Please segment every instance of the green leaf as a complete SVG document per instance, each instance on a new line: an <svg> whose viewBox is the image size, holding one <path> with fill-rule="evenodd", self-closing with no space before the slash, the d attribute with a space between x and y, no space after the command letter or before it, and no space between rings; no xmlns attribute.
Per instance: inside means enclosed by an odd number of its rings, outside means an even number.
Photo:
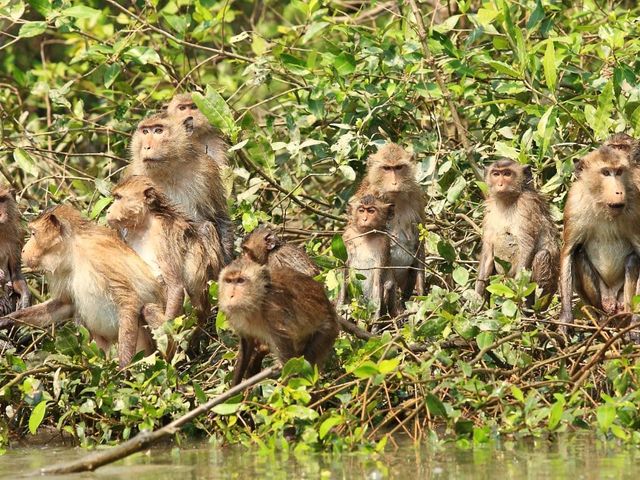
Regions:
<svg viewBox="0 0 640 480"><path fill-rule="evenodd" d="M43 21L35 21L33 22L24 23L19 30L18 35L21 38L29 38L37 36L45 32L47 27L47 23Z"/></svg>
<svg viewBox="0 0 640 480"><path fill-rule="evenodd" d="M400 361L400 357L396 357L396 358L384 360L380 361L378 365L379 372L384 375L393 372L398 368Z"/></svg>
<svg viewBox="0 0 640 480"><path fill-rule="evenodd" d="M100 216L103 210L114 200L110 197L102 197L95 203L90 213L90 218L95 219Z"/></svg>
<svg viewBox="0 0 640 480"><path fill-rule="evenodd" d="M83 5L78 5L66 9L61 12L61 15L75 18L79 19L96 18L101 15L101 11L96 9L91 8Z"/></svg>
<svg viewBox="0 0 640 480"><path fill-rule="evenodd" d="M554 45L553 41L549 41L546 48L543 61L543 67L545 79L547 85L550 91L554 91L556 86L557 78L556 60L555 53Z"/></svg>
<svg viewBox="0 0 640 480"><path fill-rule="evenodd" d="M158 54L154 49L147 47L141 46L137 46L127 50L123 55L123 58L127 61L132 61L142 65L153 64L160 64L161 62L160 56Z"/></svg>
<svg viewBox="0 0 640 480"><path fill-rule="evenodd" d="M488 347L492 345L495 337L493 333L488 331L485 331L478 334L476 338L476 342L479 349L483 349Z"/></svg>
<svg viewBox="0 0 640 480"><path fill-rule="evenodd" d="M564 410L565 400L558 399L552 406L550 410L549 415L548 426L549 430L554 430L558 425L562 417Z"/></svg>
<svg viewBox="0 0 640 480"><path fill-rule="evenodd" d="M524 395L521 389L514 385L512 385L511 388L511 392L514 398L521 403L524 403L525 399L524 400Z"/></svg>
<svg viewBox="0 0 640 480"><path fill-rule="evenodd" d="M517 311L517 307L516 303L509 299L504 302L501 309L503 314L508 317L513 317L516 315Z"/></svg>
<svg viewBox="0 0 640 480"><path fill-rule="evenodd" d="M488 291L492 294L499 296L508 298L512 298L515 296L515 292L510 288L505 285L498 283L492 284L487 287L487 291Z"/></svg>
<svg viewBox="0 0 640 480"><path fill-rule="evenodd" d="M585 118L589 126L593 129L596 139L601 140L608 136L610 127L613 123L613 119L611 117L614 107L613 101L614 97L613 81L609 80L603 89L602 93L598 97L598 105L596 110L592 105L585 105Z"/></svg>
<svg viewBox="0 0 640 480"><path fill-rule="evenodd" d="M36 164L34 160L26 151L21 148L16 148L13 153L13 158L17 163L21 170L33 176L38 176L38 169Z"/></svg>
<svg viewBox="0 0 640 480"><path fill-rule="evenodd" d="M545 12L540 0L536 0L536 6L534 10L531 14L527 23L526 28L530 30L534 29L545 17Z"/></svg>
<svg viewBox="0 0 640 480"><path fill-rule="evenodd" d="M332 237L331 246L331 250L334 257L345 262L347 261L348 257L347 251L342 237L340 234L336 234Z"/></svg>
<svg viewBox="0 0 640 480"><path fill-rule="evenodd" d="M45 400L41 400L33 409L29 418L29 430L33 436L34 435L44 418L46 411L47 404Z"/></svg>
<svg viewBox="0 0 640 480"><path fill-rule="evenodd" d="M596 411L596 415L599 428L603 431L608 431L614 421L616 417L616 409L615 405L608 403L599 406Z"/></svg>
<svg viewBox="0 0 640 480"><path fill-rule="evenodd" d="M373 361L367 360L359 365L352 373L358 378L369 378L380 373L377 365Z"/></svg>
<svg viewBox="0 0 640 480"><path fill-rule="evenodd" d="M335 57L334 65L339 75L349 75L355 71L356 65L355 57L348 53L344 52Z"/></svg>
<svg viewBox="0 0 640 480"><path fill-rule="evenodd" d="M454 270L452 274L453 279L457 284L461 286L465 286L468 282L469 278L469 273L467 269L461 266L457 266Z"/></svg>
<svg viewBox="0 0 640 480"><path fill-rule="evenodd" d="M119 63L114 63L107 66L104 71L103 76L103 81L105 88L110 88L120 74L122 69Z"/></svg>
<svg viewBox="0 0 640 480"><path fill-rule="evenodd" d="M193 386L196 398L198 404L202 404L206 402L207 401L207 397L201 387L198 383L194 381Z"/></svg>
<svg viewBox="0 0 640 480"><path fill-rule="evenodd" d="M344 422L344 418L340 415L333 415L323 421L320 426L318 430L318 434L320 439L324 439L333 427L340 424Z"/></svg>
<svg viewBox="0 0 640 480"><path fill-rule="evenodd" d="M428 393L425 399L427 408L431 415L443 417L447 417L446 409L443 403L436 396L431 393Z"/></svg>
<svg viewBox="0 0 640 480"><path fill-rule="evenodd" d="M207 118L211 124L217 127L224 133L230 137L233 143L237 142L237 135L241 129L236 124L231 110L222 96L214 89L208 85L204 96L199 93L192 93L192 99L198 108Z"/></svg>
<svg viewBox="0 0 640 480"><path fill-rule="evenodd" d="M235 403L225 403L214 406L212 409L213 412L219 415L230 415L234 414L238 411L242 404L242 403L237 402Z"/></svg>
<svg viewBox="0 0 640 480"><path fill-rule="evenodd" d="M438 252L445 260L449 262L453 262L456 258L456 253L454 248L448 241L442 240L438 242L437 247Z"/></svg>

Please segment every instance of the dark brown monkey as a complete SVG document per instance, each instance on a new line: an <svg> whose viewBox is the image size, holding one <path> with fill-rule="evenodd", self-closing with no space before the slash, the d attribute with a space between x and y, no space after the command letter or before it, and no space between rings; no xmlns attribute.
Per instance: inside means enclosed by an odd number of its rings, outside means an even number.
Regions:
<svg viewBox="0 0 640 480"><path fill-rule="evenodd" d="M207 154L191 138L194 131L193 117L187 117L180 123L165 113L161 113L150 117L140 122L132 138L131 147L132 160L125 175L145 175L188 215L199 224L203 222L211 222L215 227L223 246L223 255L225 263L231 260L233 247L233 228L228 214L225 188L222 184L219 164L211 161Z"/></svg>
<svg viewBox="0 0 640 480"><path fill-rule="evenodd" d="M92 223L82 217L78 211L68 205L60 205L47 210L28 225L32 235L21 252L26 266L45 272L48 278L52 298L44 303L23 309L8 316L12 321L42 327L69 319L75 315L82 321L100 348L107 351L112 344L118 342L118 356L120 368L126 366L137 351L153 352L154 347L153 340L145 325L155 328L161 325L165 320L162 315L150 315L159 310L164 303L162 289L145 263L133 250L119 240L112 230ZM143 316L143 307L148 316Z"/></svg>
<svg viewBox="0 0 640 480"><path fill-rule="evenodd" d="M167 114L176 120L176 123L181 123L189 117L193 117L193 132L192 137L193 141L198 143L203 146L205 152L222 168L229 165L228 159L226 154L227 146L218 131L213 127L205 116L200 111L192 100L191 94L186 93L174 96L167 106Z"/></svg>
<svg viewBox="0 0 640 480"><path fill-rule="evenodd" d="M272 229L266 226L259 226L244 238L242 244L242 255L262 265L267 265L271 268L278 267L288 267L312 277L317 276L320 272L318 268L305 252L296 246L284 243L275 233Z"/></svg>
<svg viewBox="0 0 640 480"><path fill-rule="evenodd" d="M15 198L15 191L9 187L0 184L0 272L2 276L0 287L3 291L6 283L7 285L0 314L7 314L14 310L28 307L30 303L30 292L21 271L21 250L23 243L23 233L20 221L20 216ZM18 294L19 299L16 303L14 294Z"/></svg>
<svg viewBox="0 0 640 480"><path fill-rule="evenodd" d="M304 356L308 361L321 367L331 351L339 330L336 314L321 285L310 277L287 267L272 269L241 257L222 270L219 281L219 308L226 316L231 326L240 335L240 346L232 384L237 385L244 377L254 375L261 366L253 360L259 344L266 344L282 363L296 356Z"/></svg>
<svg viewBox="0 0 640 480"><path fill-rule="evenodd" d="M475 291L484 296L488 278L497 271L512 277L524 269L531 269L533 279L542 290L542 294L547 296L547 304L552 294L556 293L559 271L559 242L557 229L552 220L547 201L532 186L531 165L522 165L506 158L492 164L486 171L485 181L489 187L489 196L485 202L485 215L483 225L482 250L480 255L478 277ZM507 262L512 266L507 272L496 262L495 257Z"/></svg>
<svg viewBox="0 0 640 480"><path fill-rule="evenodd" d="M178 210L169 200L146 176L130 176L119 183L112 191L114 200L107 213L106 218L110 226L119 230L123 239L150 267L155 276L165 285L167 302L165 312L166 318L174 318L182 313L185 289L197 313L200 323L204 324L209 310L208 289L207 283L209 279L217 278L222 265L221 248L215 229L211 232L214 238L209 238L205 243L201 233L185 214ZM213 245L215 249L213 254L207 249L207 245Z"/></svg>
<svg viewBox="0 0 640 480"><path fill-rule="evenodd" d="M387 201L395 205L395 213L389 225L389 231L392 236L390 251L390 256L396 282L402 293L403 300L409 299L415 288L418 295L424 295L424 251L419 236L417 225L424 221L425 200L422 190L415 178L415 162L412 155L396 144L390 143L380 148L377 152L369 157L366 176L356 193L356 197L367 195L382 196Z"/></svg>
<svg viewBox="0 0 640 480"><path fill-rule="evenodd" d="M349 217L348 224L343 236L348 255L347 266L365 277L362 290L364 296L376 306L376 318L385 315L395 316L396 312L395 292L396 288L393 271L389 269L390 263L390 241L387 226L393 217L393 204L387 203L369 194L360 198L358 196L349 203L347 212ZM340 293L338 304L342 304L346 299L347 293L348 273L347 269Z"/></svg>
<svg viewBox="0 0 640 480"><path fill-rule="evenodd" d="M638 272L640 268L640 192L633 178L635 173L627 154L610 147L603 146L585 156L576 163L576 178L569 191L564 213L564 243L561 255L560 290L562 307L560 317L562 323L573 323L572 298L574 288L586 304L591 305L609 315L621 312L631 312L631 298L639 293L638 282Z"/></svg>

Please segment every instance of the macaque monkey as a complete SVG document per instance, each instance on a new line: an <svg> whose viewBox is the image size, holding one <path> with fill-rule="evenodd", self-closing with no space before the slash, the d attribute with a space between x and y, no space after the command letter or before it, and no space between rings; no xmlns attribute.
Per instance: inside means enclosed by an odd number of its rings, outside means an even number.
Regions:
<svg viewBox="0 0 640 480"><path fill-rule="evenodd" d="M280 267L289 267L313 278L320 273L318 268L303 250L293 245L287 244L280 239L271 228L264 226L260 226L255 229L243 239L241 247L243 256L253 261L263 265L267 265L271 268Z"/></svg>
<svg viewBox="0 0 640 480"><path fill-rule="evenodd" d="M387 314L393 317L396 313L396 291L395 278L393 272L389 267L390 263L390 241L387 226L393 218L394 211L393 204L386 203L379 198L367 194L350 202L347 210L349 218L348 224L343 236L348 255L347 267L351 268L365 277L363 288L363 295L376 306L376 318ZM339 297L338 304L343 304L347 297L348 269L346 269Z"/></svg>
<svg viewBox="0 0 640 480"><path fill-rule="evenodd" d="M205 116L197 107L192 99L191 94L186 93L174 96L167 106L167 114L178 122L182 122L191 116L193 119L193 129L192 140L203 146L205 152L222 168L229 165L228 159L226 155L227 148L219 132L213 127Z"/></svg>
<svg viewBox="0 0 640 480"><path fill-rule="evenodd" d="M174 318L183 312L184 291L186 291L196 312L201 325L205 324L209 306L207 281L212 278L217 278L222 264L221 247L216 232L212 229L213 238L204 241L201 233L185 214L178 210L169 200L146 176L130 176L121 181L112 191L114 201L107 212L106 219L111 227L119 230L123 239L149 266L154 275L165 285L167 302L165 312L166 318ZM206 247L213 244L216 248L212 255Z"/></svg>
<svg viewBox="0 0 640 480"><path fill-rule="evenodd" d="M124 176L137 175L145 175L188 215L197 223L212 222L222 243L224 263L228 263L232 257L233 245L233 228L227 210L226 193L221 181L219 164L211 160L192 138L194 131L194 119L190 116L180 121L164 112L150 117L140 122L132 138L131 147L132 160Z"/></svg>
<svg viewBox="0 0 640 480"><path fill-rule="evenodd" d="M569 190L564 213L564 243L561 255L560 290L562 307L559 321L566 324L573 324L572 299L574 288L586 304L593 306L608 315L631 311L631 298L639 293L638 279L640 268L640 193L633 177L635 173L628 156L623 152L607 146L603 146L585 156L576 163L576 179ZM560 326L566 332L566 326Z"/></svg>
<svg viewBox="0 0 640 480"><path fill-rule="evenodd" d="M368 158L367 173L355 196L360 197L370 194L381 196L388 202L395 205L394 215L389 225L389 232L392 236L390 246L390 258L396 282L402 293L403 301L408 299L415 289L418 295L424 295L424 250L419 238L418 226L424 219L425 202L422 190L415 178L415 162L412 155L396 144L388 143Z"/></svg>
<svg viewBox="0 0 640 480"><path fill-rule="evenodd" d="M0 185L0 289L4 291L5 297L2 302L0 314L7 314L16 309L27 308L30 304L30 292L21 271L21 250L23 243L23 233L20 221L20 216L15 197L15 191L8 186ZM16 303L15 294L19 295L19 299Z"/></svg>
<svg viewBox="0 0 640 480"><path fill-rule="evenodd" d="M265 343L274 355L283 363L296 356L303 356L311 363L321 367L331 351L339 330L335 310L326 295L323 286L308 276L289 268L269 268L245 258L239 258L222 270L219 280L219 308L226 316L231 326L240 337L240 346L233 378L233 385L237 385L245 376L252 376L261 368L260 361L255 361L258 346Z"/></svg>
<svg viewBox="0 0 640 480"><path fill-rule="evenodd" d="M607 146L617 150L621 151L626 154L631 158L636 151L638 147L638 141L629 135L624 133L618 133L613 135L608 139L604 142L603 146Z"/></svg>
<svg viewBox="0 0 640 480"><path fill-rule="evenodd" d="M524 269L531 269L532 279L541 289L547 304L557 289L559 270L559 246L557 229L552 220L547 201L533 188L531 169L530 165L522 165L507 159L495 161L486 171L485 180L489 188L489 196L485 202L485 215L483 223L482 247L479 263L478 278L476 282L476 292L481 295L485 295L487 283L490 276L496 272L512 277ZM496 262L495 258L508 262L511 268L507 272Z"/></svg>
<svg viewBox="0 0 640 480"><path fill-rule="evenodd" d="M29 224L31 235L22 252L23 260L28 267L44 272L48 277L52 298L44 303L19 310L5 318L11 321L41 327L64 321L75 316L82 321L100 348L106 351L117 341L119 365L123 368L128 365L136 352L143 351L148 354L154 350L153 340L146 326L153 328L161 326L165 319L158 312L164 303L162 289L143 260L108 228L94 224L83 218L77 210L67 205L59 205L45 211Z"/></svg>

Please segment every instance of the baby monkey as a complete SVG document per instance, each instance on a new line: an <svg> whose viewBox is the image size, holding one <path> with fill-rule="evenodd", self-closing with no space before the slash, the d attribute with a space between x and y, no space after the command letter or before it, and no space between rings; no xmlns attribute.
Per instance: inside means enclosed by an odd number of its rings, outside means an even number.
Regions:
<svg viewBox="0 0 640 480"><path fill-rule="evenodd" d="M557 289L559 273L559 256L558 233L551 216L547 202L533 187L531 169L529 165L522 165L507 159L494 162L486 171L486 182L489 187L489 196L485 203L485 215L483 223L482 249L479 261L479 268L476 289L478 294L485 295L488 278L496 271L512 277L523 269L532 269L532 279L541 289L548 302ZM495 258L508 262L512 266L506 272Z"/></svg>
<svg viewBox="0 0 640 480"><path fill-rule="evenodd" d="M263 225L258 227L245 237L242 243L242 255L247 258L262 265L267 265L271 268L278 267L289 267L313 278L320 273L318 268L304 251L293 245L287 244L280 239L271 228Z"/></svg>
<svg viewBox="0 0 640 480"><path fill-rule="evenodd" d="M219 308L226 316L231 326L240 337L240 346L233 377L233 385L237 385L245 376L252 376L260 370L262 357L257 351L258 346L266 343L272 353L283 363L296 356L303 356L311 363L320 367L330 354L339 330L336 313L325 293L323 286L308 276L287 267L269 268L245 258L239 258L223 269L219 278Z"/></svg>
<svg viewBox="0 0 640 480"><path fill-rule="evenodd" d="M347 249L348 257L347 266L365 277L363 285L363 295L376 306L376 318L385 315L396 316L396 286L394 274L390 267L390 238L386 229L394 214L394 206L371 194L367 194L351 201L348 206L349 221L343 237ZM349 274L347 269L344 275L344 279L337 304L343 304L347 295L347 286Z"/></svg>
<svg viewBox="0 0 640 480"><path fill-rule="evenodd" d="M147 263L156 277L165 285L167 300L165 315L169 318L174 318L183 312L184 291L186 291L196 312L201 326L205 323L209 308L207 281L212 278L217 278L222 264L222 253L219 239L214 228L209 228L208 234L210 238L205 242L202 233L188 217L172 204L166 195L157 188L147 176L130 176L121 181L112 191L114 201L107 213L106 220L112 228L119 230L124 241L139 254L142 259ZM213 253L207 248L212 245L215 247Z"/></svg>

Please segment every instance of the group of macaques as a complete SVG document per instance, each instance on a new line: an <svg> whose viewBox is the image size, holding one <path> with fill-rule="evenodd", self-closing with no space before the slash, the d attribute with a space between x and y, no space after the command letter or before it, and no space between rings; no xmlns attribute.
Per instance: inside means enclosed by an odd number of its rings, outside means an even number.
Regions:
<svg viewBox="0 0 640 480"><path fill-rule="evenodd" d="M281 362L300 355L320 367L329 355L341 328L352 331L327 297L324 287L312 278L320 271L304 251L281 241L270 227L260 226L242 240L242 255L233 261L234 229L229 216L223 178L229 168L224 140L195 105L188 93L175 96L164 111L140 121L131 139L131 161L112 193L113 201L105 216L109 227L87 220L71 205L53 206L29 223L30 237L24 247L15 193L8 187L0 187L0 287L10 291L0 303L0 328L17 323L43 327L75 317L85 325L95 342L106 351L117 342L119 366L125 368L137 352L153 353L156 346L151 331L182 313L186 294L202 327L210 311L208 281L219 279L218 305L241 340L232 383L259 372L265 354L272 352ZM564 217L564 247L560 251L557 231L545 200L533 187L530 167L508 160L497 161L487 169L486 180L489 187L476 292L484 296L489 277L496 271L510 276L528 268L546 301L555 293L560 278L562 329L572 324L571 298L575 289L586 303L608 314L631 311L631 298L640 292L640 158L634 138L618 134L576 163L577 177L569 192ZM376 316L395 316L412 294L425 294L425 259L417 225L424 221L425 197L415 177L415 159L398 144L388 143L368 158L366 177L348 205L348 224L343 236L349 258L337 304L347 301L349 272L361 274L363 296L375 306ZM21 273L21 263L46 274L52 299L30 307L30 291ZM508 271L496 258L509 263Z"/></svg>

